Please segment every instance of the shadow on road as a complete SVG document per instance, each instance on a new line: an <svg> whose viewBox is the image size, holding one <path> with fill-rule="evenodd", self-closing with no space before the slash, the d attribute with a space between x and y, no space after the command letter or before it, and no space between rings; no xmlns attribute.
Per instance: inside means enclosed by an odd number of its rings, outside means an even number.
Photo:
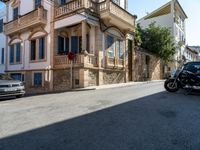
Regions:
<svg viewBox="0 0 200 150"><path fill-rule="evenodd" d="M162 92L135 100L119 105L102 110L75 118L67 120L29 131L0 139L0 150L148 150L163 150L167 149L174 150L198 149L200 146L200 127L199 129L200 119L199 115L200 109L200 100L198 96L186 96L182 94L173 94L165 92Z"/></svg>

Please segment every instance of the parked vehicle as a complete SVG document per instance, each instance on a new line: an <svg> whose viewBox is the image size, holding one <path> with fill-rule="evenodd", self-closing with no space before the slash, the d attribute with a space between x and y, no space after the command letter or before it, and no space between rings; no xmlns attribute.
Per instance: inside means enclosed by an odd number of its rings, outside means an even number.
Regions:
<svg viewBox="0 0 200 150"><path fill-rule="evenodd" d="M174 75L165 81L164 86L167 91L172 92L177 92L180 88L187 89L189 93L190 92L193 90L200 90L200 62L189 62L185 64L179 69L178 69Z"/></svg>
<svg viewBox="0 0 200 150"><path fill-rule="evenodd" d="M16 80L12 79L11 77L6 74L0 74L0 97L16 96L18 98L22 97L23 95L24 97L25 92L25 88L23 82Z"/></svg>

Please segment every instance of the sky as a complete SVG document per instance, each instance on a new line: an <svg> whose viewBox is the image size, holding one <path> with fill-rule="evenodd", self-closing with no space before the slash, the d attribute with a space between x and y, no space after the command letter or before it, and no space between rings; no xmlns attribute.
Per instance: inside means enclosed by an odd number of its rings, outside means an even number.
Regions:
<svg viewBox="0 0 200 150"><path fill-rule="evenodd" d="M186 44L190 45L188 46L200 45L200 16L199 12L200 6L200 0L179 0L179 2L188 17L188 19L186 19ZM148 13L150 13L156 9L170 1L171 0L129 0L129 12L138 16L138 20L139 19L143 17Z"/></svg>
<svg viewBox="0 0 200 150"><path fill-rule="evenodd" d="M188 18L186 21L186 44L188 44L190 46L196 45L200 45L200 17L198 13L200 8L200 0L179 0L179 2L181 5L186 14L187 14ZM138 16L138 20L139 19L145 16L146 14L151 12L170 1L168 0L129 0L129 12ZM0 2L0 7L1 9L3 5Z"/></svg>

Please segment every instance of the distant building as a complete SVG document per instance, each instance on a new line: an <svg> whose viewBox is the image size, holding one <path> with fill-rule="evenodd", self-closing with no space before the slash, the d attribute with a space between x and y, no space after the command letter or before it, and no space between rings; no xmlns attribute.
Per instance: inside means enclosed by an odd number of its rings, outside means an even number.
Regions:
<svg viewBox="0 0 200 150"><path fill-rule="evenodd" d="M154 11L150 13L141 19L136 22L143 28L147 28L151 23L155 22L156 24L166 28L170 29L171 33L171 34L174 38L174 42L176 47L176 54L175 54L173 59L173 63L169 64L169 68L166 70L173 70L177 68L179 64L179 62L181 62L183 57L186 45L185 46L186 41L185 22L185 18L186 20L187 16L183 9L178 1L179 0L171 0L171 1L162 6Z"/></svg>
<svg viewBox="0 0 200 150"><path fill-rule="evenodd" d="M197 61L199 58L199 52L195 49L191 47L187 46L186 47L186 48L184 52L185 61L188 62L193 61Z"/></svg>
<svg viewBox="0 0 200 150"><path fill-rule="evenodd" d="M6 9L4 6L0 11L0 73L4 73L5 71L5 64L6 48L6 37L4 33L4 24L6 21Z"/></svg>
<svg viewBox="0 0 200 150"><path fill-rule="evenodd" d="M194 51L196 51L198 53L198 57L197 60L200 61L200 46L187 46Z"/></svg>

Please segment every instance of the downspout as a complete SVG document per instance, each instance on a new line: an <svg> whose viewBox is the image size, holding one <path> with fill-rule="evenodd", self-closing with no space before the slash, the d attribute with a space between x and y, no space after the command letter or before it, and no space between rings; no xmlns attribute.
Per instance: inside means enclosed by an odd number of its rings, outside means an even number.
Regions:
<svg viewBox="0 0 200 150"><path fill-rule="evenodd" d="M7 72L8 68L8 36L6 35L5 34L6 38L5 43L6 47L5 50L6 55L5 62L5 72ZM9 2L6 2L6 20L5 18L7 24L8 21L9 11ZM5 33L5 32L4 31L4 33Z"/></svg>

